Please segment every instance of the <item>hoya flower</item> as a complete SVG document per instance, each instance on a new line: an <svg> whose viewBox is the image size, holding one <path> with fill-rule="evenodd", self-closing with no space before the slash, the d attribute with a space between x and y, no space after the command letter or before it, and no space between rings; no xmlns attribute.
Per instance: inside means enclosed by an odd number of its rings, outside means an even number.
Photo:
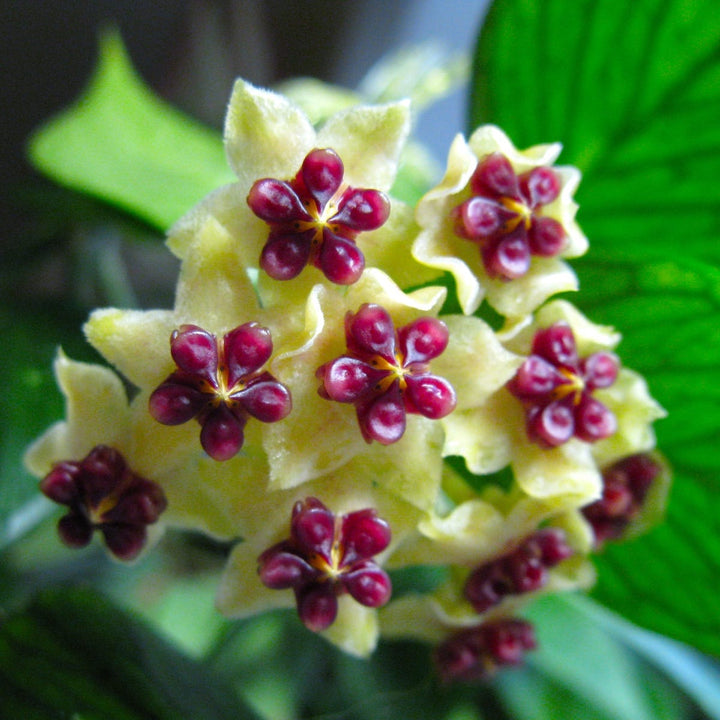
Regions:
<svg viewBox="0 0 720 720"><path fill-rule="evenodd" d="M264 446L270 460L270 487L274 489L293 487L331 472L366 450L367 444L358 423L356 410L346 403L331 402L321 396L316 372L347 353L346 334L346 318L371 301L381 306L393 322L393 343L395 326L411 325L422 317L435 317L445 297L445 288L428 287L406 294L385 274L374 268L368 268L357 282L345 289L332 285L316 285L310 293L305 304L305 324L292 343L287 342L271 363L271 371L289 387L293 398L293 411L284 421L263 428ZM436 422L412 413L406 417L404 432L397 436L392 452L388 449L384 455L402 457L407 466L421 470L414 483L395 484L391 475L386 483L394 484L406 500L424 507L438 486L442 430ZM387 372L388 383L392 384L392 377ZM423 462L428 471L422 471Z"/></svg>
<svg viewBox="0 0 720 720"><path fill-rule="evenodd" d="M389 576L372 558L387 548L391 538L390 525L371 508L361 509L337 518L319 499L310 497L296 503L293 507L290 526L290 537L265 550L258 559L260 579L266 587L278 590L293 589L300 618L309 630L322 631L335 621L338 610L338 597L346 593L350 594L356 602L368 607L380 607L390 599L391 583Z"/></svg>
<svg viewBox="0 0 720 720"><path fill-rule="evenodd" d="M344 165L336 152L330 149L314 149L308 154L296 176L290 181L267 178L256 181L248 194L248 204L253 212L270 226L269 237L261 253L260 266L271 277L278 280L288 280L296 277L308 263L317 266L329 281L344 285L356 282L364 268L364 257L354 241L360 232L374 230L384 224L390 213L390 202L385 194L376 190L351 188L343 184Z"/></svg>
<svg viewBox="0 0 720 720"><path fill-rule="evenodd" d="M532 321L510 324L499 336L507 350L527 359L516 367L523 382L532 376L526 364L533 353L533 344L538 336L536 349L554 354L572 334L572 342L566 346L578 357L567 364L531 360L530 371L534 366L546 369L547 394L538 388L537 402L525 395L521 399L512 394L518 382L508 378L508 385L478 405L460 408L441 421L447 432L446 454L463 456L470 472L481 475L497 472L509 464L520 489L535 499L566 505L584 497L586 503L601 496L601 476L599 468L623 456L652 449L655 443L651 422L663 416L663 411L651 397L642 378L625 367L617 368L614 352L621 337L611 328L593 324L566 301L553 301L539 310ZM551 407L557 400L562 409L557 414L566 420L564 432L570 427L575 431L576 409L588 407L593 411L583 421L588 423L579 437L568 437L567 441L554 444L546 440L563 437L550 432L538 418L536 410L529 414L527 409ZM560 340L557 348L547 351L546 340ZM535 440L541 430L546 436L540 445ZM591 426L602 431L594 435L587 432ZM558 326L565 329L558 333L547 329ZM602 430L615 430L607 437ZM580 358L588 359L583 365Z"/></svg>
<svg viewBox="0 0 720 720"><path fill-rule="evenodd" d="M421 231L413 246L413 257L428 266L450 272L454 276L461 308L466 315L474 312L485 297L496 310L508 317L518 317L531 312L552 295L578 287L575 275L561 258L579 256L587 250L587 240L575 222L576 204L572 198L580 178L579 171L570 167L551 167L561 150L560 144L536 146L519 152L504 133L494 125L477 128L468 141L459 135L451 146L446 173L438 186L428 192L418 205L416 215Z"/></svg>
<svg viewBox="0 0 720 720"><path fill-rule="evenodd" d="M639 453L621 459L603 469L603 484L602 497L583 508L582 513L592 528L596 547L601 547L607 542L639 535L657 522L662 515L666 503L669 481L669 474L666 465L658 456L645 453Z"/></svg>
<svg viewBox="0 0 720 720"><path fill-rule="evenodd" d="M593 567L585 557L591 546L588 530L577 511L555 513L550 526L539 528L542 516L531 499L506 496L505 501L511 507L503 512L502 503L489 502L494 493L487 493L487 499L475 497L460 504L444 517L436 516L418 524L423 539L416 554L403 552L413 541L412 535L391 558L392 564L412 564L417 557L449 567L446 579L429 594L410 593L390 603L379 611L383 636L413 638L431 643L438 673L445 681L484 678L499 667L520 662L526 651L535 646L531 626L517 621L515 616L522 606L539 593L555 592L587 587L594 581Z"/></svg>
<svg viewBox="0 0 720 720"><path fill-rule="evenodd" d="M573 552L566 541L565 534L561 529L548 527L538 530L523 540L509 552L488 562L484 562L473 569L466 581L463 592L465 597L479 614L502 602L507 596L515 596L539 590L548 583L548 570L571 556Z"/></svg>
<svg viewBox="0 0 720 720"><path fill-rule="evenodd" d="M201 447L218 460L228 460L243 446L245 425L250 416L267 423L282 420L291 409L290 392L266 368L275 345L302 315L300 307L295 318L291 312L275 317L261 311L250 278L239 263L235 243L217 222L209 218L192 245L182 266L173 310L136 311L111 308L95 311L84 328L88 339L133 385L152 394L149 403L150 411L157 421L172 427L165 430L179 438L176 427L197 416L202 428L195 448Z"/></svg>
<svg viewBox="0 0 720 720"><path fill-rule="evenodd" d="M245 424L251 416L264 422L275 422L284 418L291 410L291 398L288 389L268 372L261 370L272 354L272 342L269 330L252 321L242 325L225 334L220 341L212 334L194 325L184 325L172 333L170 341L172 355L178 367L149 397L149 410L155 419L166 425L177 425L197 417L202 426L200 438L202 446L210 456L217 460L226 460L235 455L243 445Z"/></svg>
<svg viewBox="0 0 720 720"><path fill-rule="evenodd" d="M169 235L168 246L183 259L198 230L210 215L220 222L236 243L239 261L245 268L261 268L258 287L265 306L302 303L314 284L326 280L343 283L355 282L365 266L381 267L400 282L418 283L440 274L436 271L429 272L410 257L410 246L416 230L410 209L387 196L396 175L399 155L409 131L410 115L408 102L349 108L329 117L317 131L303 111L284 96L237 80L230 102L225 124L225 146L228 160L237 177L237 182L219 189L178 222ZM273 278L296 278L290 282L279 282Z"/></svg>
<svg viewBox="0 0 720 720"><path fill-rule="evenodd" d="M230 555L218 593L217 604L222 613L231 617L244 617L276 607L296 608L302 623L352 654L366 656L375 648L379 635L378 610L389 598L391 586L383 567L387 560L412 532L421 514L418 508L400 498L398 493L384 491L379 481L402 470L397 456L390 461L376 450L381 446L366 446L366 455L358 456L336 471L298 487L277 491L256 490L241 513L247 516L245 540L237 544Z"/></svg>
<svg viewBox="0 0 720 720"><path fill-rule="evenodd" d="M592 442L609 437L617 430L617 423L613 414L592 395L596 389L610 387L618 376L619 360L613 353L601 351L579 358L574 335L568 323L560 322L535 333L531 354L519 369L508 386L511 393L526 405L527 436L533 441L552 447L564 443L574 435L583 440Z"/></svg>
<svg viewBox="0 0 720 720"><path fill-rule="evenodd" d="M110 552L120 560L133 560L152 538L158 537L164 525L157 520L166 518L167 495L163 486L168 477L188 478L184 466L188 455L171 443L165 443L161 434L153 434L138 418L143 412L142 404L129 404L121 379L109 369L101 366L71 361L60 351L54 365L56 377L66 403L66 419L53 425L27 449L24 462L31 472L41 479L40 489L48 498L68 509L59 522L58 529L62 540L72 548L88 545L95 531L101 534Z"/></svg>
<svg viewBox="0 0 720 720"><path fill-rule="evenodd" d="M526 621L517 619L503 619L457 631L444 640L434 649L433 658L438 673L443 682L466 681L474 681L486 679L502 667L522 664L526 652L535 649L537 645L533 625Z"/></svg>
<svg viewBox="0 0 720 720"><path fill-rule="evenodd" d="M431 419L438 419L450 413L456 405L455 391L446 380L430 373L428 363L444 351L448 341L448 330L444 323L432 317L420 318L396 331L391 317L382 306L372 303L364 303L355 314L349 313L345 319L345 332L348 353L320 367L316 374L321 380L320 394L326 399L355 404L361 433L367 442L375 440L383 444L390 444L400 439L405 431L405 412L420 414Z"/></svg>
<svg viewBox="0 0 720 720"><path fill-rule="evenodd" d="M111 447L100 445L94 447L86 457L78 461L67 460L55 464L41 482L40 489L48 498L69 508L58 524L58 532L68 547L84 547L89 543L95 530L101 531L109 551L119 559L130 560L137 556L146 541L148 525L155 523L168 504L160 486L132 472L121 452Z"/></svg>

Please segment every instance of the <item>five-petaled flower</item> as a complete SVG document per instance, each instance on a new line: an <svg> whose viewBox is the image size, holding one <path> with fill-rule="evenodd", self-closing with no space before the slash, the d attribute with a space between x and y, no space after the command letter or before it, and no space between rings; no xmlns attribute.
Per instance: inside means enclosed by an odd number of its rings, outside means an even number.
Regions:
<svg viewBox="0 0 720 720"><path fill-rule="evenodd" d="M536 644L533 626L526 621L514 619L505 619L457 631L441 643L434 651L434 660L440 676L444 681L473 681L486 678L501 666L521 664L526 652L535 648Z"/></svg>
<svg viewBox="0 0 720 720"><path fill-rule="evenodd" d="M109 550L119 559L130 560L136 557L146 542L148 525L155 523L166 507L166 498L159 485L134 473L120 452L108 446L98 445L81 461L64 461L56 463L40 484L41 491L50 499L70 509L58 522L58 531L65 544L71 547L83 547L89 543L95 529L102 533Z"/></svg>
<svg viewBox="0 0 720 720"><path fill-rule="evenodd" d="M561 186L559 178L551 168L542 166L517 175L507 157L497 151L481 159L470 180L471 197L453 209L456 233L463 238L478 243L487 276L511 280L526 274L529 269L531 256L552 257L562 252L566 242L566 234L561 224L555 219L542 215L542 208L557 199Z"/></svg>
<svg viewBox="0 0 720 720"><path fill-rule="evenodd" d="M360 604L373 608L382 606L390 599L391 583L387 574L372 558L386 549L390 542L391 532L389 524L372 509L362 509L337 518L319 499L310 497L295 504L292 513L290 538L274 545L261 554L258 560L260 580L270 589L294 589L300 619L312 631L321 631L330 626L337 616L339 594L348 593Z"/></svg>
<svg viewBox="0 0 720 720"><path fill-rule="evenodd" d="M367 302L354 314L348 313L345 320L345 330L348 353L320 367L316 374L322 381L319 391L322 397L335 401L355 404L360 429L367 443L375 440L386 445L396 442L405 432L406 412L420 414L431 419L439 419L449 414L456 406L456 393L448 381L429 372L428 363L444 351L448 342L448 329L442 321L429 317L422 317L396 331L391 317L383 307Z"/></svg>
<svg viewBox="0 0 720 720"><path fill-rule="evenodd" d="M642 511L649 492L662 476L662 466L659 461L645 453L639 453L621 459L603 470L603 488L602 497L583 508L582 512L592 527L595 538L595 544L599 547L609 540L617 540L623 536Z"/></svg>
<svg viewBox="0 0 720 720"><path fill-rule="evenodd" d="M508 385L511 392L526 405L527 432L530 439L542 445L553 447L563 444L574 436L589 443L612 436L617 427L617 422L612 412L592 395L594 390L611 386L617 378L619 366L617 357L612 353L604 351L596 352L582 359L578 357L575 339L571 328L566 322L560 322L548 328L538 331L533 340L532 353L523 364Z"/></svg>
<svg viewBox="0 0 720 720"><path fill-rule="evenodd" d="M260 265L268 275L277 280L286 280L296 277L308 263L318 267L330 281L343 285L352 284L360 277L365 265L364 257L354 240L360 232L374 230L384 224L390 213L390 202L385 194L377 190L352 188L343 183L344 167L339 155L331 149L314 149L307 155L295 177L288 181L265 178L254 183L246 200L254 213L270 225L270 234L261 254Z"/></svg>
<svg viewBox="0 0 720 720"><path fill-rule="evenodd" d="M464 595L478 613L482 613L501 602L506 596L523 594L537 590L546 584L548 577L548 570L572 555L572 551L566 541L564 532L557 528L543 528L527 538L511 552L475 568L468 577L464 587Z"/></svg>
<svg viewBox="0 0 720 720"><path fill-rule="evenodd" d="M245 424L251 416L264 422L275 422L287 416L291 409L290 391L267 371L260 371L272 354L272 342L269 330L253 322L244 324L225 334L219 344L214 335L195 325L183 325L171 335L171 354L178 368L151 395L149 401L150 414L158 421L167 425L178 425L196 417L202 426L200 438L203 448L214 460L226 460L234 456L243 445Z"/></svg>

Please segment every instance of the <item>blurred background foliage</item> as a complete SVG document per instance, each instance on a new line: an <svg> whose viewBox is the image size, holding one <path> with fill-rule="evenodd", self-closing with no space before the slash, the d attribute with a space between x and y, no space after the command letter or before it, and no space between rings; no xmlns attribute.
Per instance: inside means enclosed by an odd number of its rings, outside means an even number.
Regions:
<svg viewBox="0 0 720 720"><path fill-rule="evenodd" d="M412 1L359 3L203 0L150 3L140 11L128 0L82 3L67 0L50 3L0 3L5 45L2 79L4 196L0 275L0 324L5 340L0 462L0 718L366 718L674 720L720 718L720 605L716 588L720 567L720 323L720 184L720 19L713 0L644 0L630 4L588 0L495 0L483 22L485 3ZM415 125L416 144L406 156L395 193L412 201L438 178L451 137L484 121L499 123L520 147L558 139L565 145L560 161L582 169L579 221L591 241L590 255L575 263L583 291L573 298L593 320L616 325L623 333L622 358L649 379L652 392L671 413L658 426L659 444L676 471L667 522L641 538L610 548L598 559L599 581L592 597L546 597L527 613L537 623L540 646L523 669L505 672L482 686L440 686L433 676L427 647L414 643L383 643L369 662L344 656L302 628L291 613L274 613L244 622L228 622L214 612L212 599L227 547L172 531L150 555L129 568L112 563L97 546L75 553L57 543L54 512L20 464L24 446L63 413L50 365L59 343L74 359L97 359L81 337L80 324L95 305L169 306L178 265L162 245L163 231L181 212L228 177L219 132L232 80L237 74L265 86L305 74L336 85L285 85L286 92L310 94L317 120L345 103L410 95L425 108ZM402 50L419 39L444 40L449 53L433 43ZM37 127L81 96L82 100L33 135ZM105 37L96 61L97 35Z"/></svg>

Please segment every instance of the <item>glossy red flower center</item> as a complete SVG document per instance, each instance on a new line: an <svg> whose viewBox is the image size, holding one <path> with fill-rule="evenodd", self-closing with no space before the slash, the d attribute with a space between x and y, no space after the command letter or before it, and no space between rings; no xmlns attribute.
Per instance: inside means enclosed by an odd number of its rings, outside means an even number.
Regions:
<svg viewBox="0 0 720 720"><path fill-rule="evenodd" d="M356 314L348 313L345 322L347 354L321 366L315 373L322 382L318 393L327 399L355 405L359 425L366 442L374 440L386 445L398 441L406 430L406 413L420 414L431 419L438 419L450 413L456 406L456 392L445 379L430 373L428 363L444 351L448 342L448 330L444 323L434 318L422 317L396 331L392 319L385 309L375 304L363 304Z"/></svg>
<svg viewBox="0 0 720 720"><path fill-rule="evenodd" d="M50 499L69 508L69 512L59 520L58 529L61 539L69 547L84 547L89 543L95 529L101 532L108 548L118 559L129 560L137 556L147 540L147 526L156 522L167 505L164 493L159 485L134 473L118 450L99 444L82 461L65 461L56 464L40 484L40 490Z"/></svg>
<svg viewBox="0 0 720 720"><path fill-rule="evenodd" d="M378 607L390 600L391 584L388 574L371 558L387 548L391 538L390 526L372 509L366 509L335 517L319 499L310 497L295 504L292 512L290 538L271 547L258 558L260 580L270 589L294 589L298 612L303 623L314 632L324 630L334 622L338 609L337 598L347 592L360 604L370 607Z"/></svg>
<svg viewBox="0 0 720 720"><path fill-rule="evenodd" d="M171 335L171 354L178 368L149 397L149 411L157 421L167 425L178 425L196 417L202 427L200 438L202 446L209 455L217 460L228 460L239 451L244 441L244 427L250 416L264 422L275 422L287 416L292 407L290 391L268 372L261 370L272 354L272 342L269 330L252 321L238 327L223 336L219 343L214 335L196 325L183 325Z"/></svg>
<svg viewBox="0 0 720 720"><path fill-rule="evenodd" d="M364 269L364 256L354 241L359 233L374 230L383 225L389 216L390 204L385 194L377 190L352 188L343 182L344 166L339 156L332 149L315 149L307 155L297 175L290 181L267 178L259 180L252 186L247 201L252 211L270 226L270 232L261 254L260 265L270 277L281 281L295 278L308 263L319 268L331 282L344 285L355 283Z"/></svg>
<svg viewBox="0 0 720 720"><path fill-rule="evenodd" d="M526 412L527 432L530 439L544 446L553 447L563 444L574 436L587 442L593 442L609 437L617 430L616 418L610 410L593 396L595 390L609 387L615 382L619 369L619 361L613 353L603 351L594 353L584 358L578 357L574 335L568 324L561 322L535 333L531 355L524 362L508 385L509 391L525 404Z"/></svg>
<svg viewBox="0 0 720 720"><path fill-rule="evenodd" d="M560 179L551 168L542 167L517 175L506 157L497 151L482 158L470 180L471 197L452 210L456 235L478 244L485 270L490 277L510 280L525 275L530 267L531 256L551 257L559 254L567 244L566 232L559 222L543 214L544 208L556 199L560 191Z"/></svg>

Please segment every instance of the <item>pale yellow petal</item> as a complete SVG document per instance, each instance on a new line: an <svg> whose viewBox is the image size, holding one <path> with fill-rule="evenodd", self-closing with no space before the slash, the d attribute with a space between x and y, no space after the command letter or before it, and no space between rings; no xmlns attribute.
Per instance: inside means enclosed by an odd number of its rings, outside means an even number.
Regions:
<svg viewBox="0 0 720 720"><path fill-rule="evenodd" d="M54 463L65 460L82 460L96 445L105 444L121 449L127 440L129 412L126 394L121 381L113 371L103 366L70 360L60 349L53 366L59 387L65 398L66 420L51 427L27 449L24 463L33 474L42 477L49 471Z"/></svg>
<svg viewBox="0 0 720 720"><path fill-rule="evenodd" d="M281 95L268 90L255 87L240 78L235 84L228 108L225 125L225 146L229 162L240 182L240 188L246 195L254 181L267 177L290 180L296 174L308 152L317 146L314 129L302 111Z"/></svg>
<svg viewBox="0 0 720 720"><path fill-rule="evenodd" d="M83 328L89 342L126 378L136 386L141 388L156 387L175 367L170 355L170 335L177 326L175 314L168 310L155 310L143 311L108 308L94 311Z"/></svg>
<svg viewBox="0 0 720 720"><path fill-rule="evenodd" d="M344 595L338 598L338 614L333 624L326 630L322 634L325 638L341 649L351 655L363 658L368 657L375 649L379 635L378 609L366 607L358 603L350 595Z"/></svg>
<svg viewBox="0 0 720 720"><path fill-rule="evenodd" d="M506 350L498 340L490 327L479 318L454 315L449 315L441 317L449 329L449 342L445 351L430 363L432 372L445 378L453 385L457 395L457 412L484 404L490 396L503 386L512 378L524 359Z"/></svg>
<svg viewBox="0 0 720 720"><path fill-rule="evenodd" d="M397 171L399 156L410 129L410 109L409 100L384 105L360 106L338 113L330 118L317 134L317 147L334 149L342 159L345 169L344 182L353 187L388 191L392 185Z"/></svg>
<svg viewBox="0 0 720 720"><path fill-rule="evenodd" d="M655 447L656 441L652 423L666 416L664 409L650 396L647 384L643 377L628 368L621 368L616 382L608 388L596 391L594 396L613 412L618 422L618 429L612 436L593 445L593 455L601 467L629 455L641 452L647 452Z"/></svg>

